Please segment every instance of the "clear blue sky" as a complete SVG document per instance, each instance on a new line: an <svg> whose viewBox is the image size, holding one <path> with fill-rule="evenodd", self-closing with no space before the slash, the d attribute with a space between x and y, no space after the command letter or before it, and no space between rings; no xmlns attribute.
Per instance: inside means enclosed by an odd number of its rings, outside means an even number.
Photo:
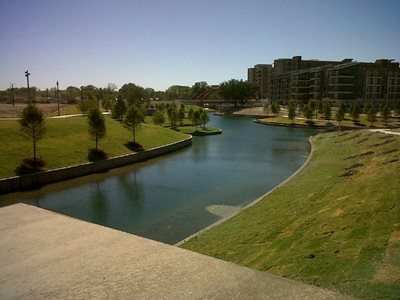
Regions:
<svg viewBox="0 0 400 300"><path fill-rule="evenodd" d="M373 61L380 58L400 59L400 1L338 0L269 1L217 0L146 0L126 1L96 0L74 1L40 0L36 1L0 0L0 89L7 89L12 81L17 86L25 86L24 70L29 69L31 76L31 85L44 89L53 86L58 79L62 88L92 84L101 88L113 82L119 87L125 83L131 82L160 91L174 84L191 85L197 81L206 81L212 85L233 78L246 80L248 67L260 63L272 63L275 58L302 55L304 59L338 60L353 58L358 61Z"/></svg>

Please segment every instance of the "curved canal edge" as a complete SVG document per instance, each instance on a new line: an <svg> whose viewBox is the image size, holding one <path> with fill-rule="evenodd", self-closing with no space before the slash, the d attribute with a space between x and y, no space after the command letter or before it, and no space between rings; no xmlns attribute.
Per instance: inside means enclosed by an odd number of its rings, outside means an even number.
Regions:
<svg viewBox="0 0 400 300"><path fill-rule="evenodd" d="M107 171L107 170L143 161L169 153L191 145L192 143L192 137L190 134L189 137L183 140L165 145L149 149L149 150L113 157L105 160L80 164L56 169L48 170L38 173L31 174L0 179L0 194L4 194L28 189L37 188L47 184L74 178L101 172Z"/></svg>
<svg viewBox="0 0 400 300"><path fill-rule="evenodd" d="M310 147L310 151L309 155L307 159L300 168L299 168L292 174L278 185L250 203L229 215L208 226L193 234L187 237L175 244L175 246L179 246L189 241L190 240L199 236L203 233L221 224L239 214L244 210L255 205L261 201L271 193L278 189L284 185L301 172L308 164L313 156L314 148L313 140L314 136L311 136L308 140Z"/></svg>

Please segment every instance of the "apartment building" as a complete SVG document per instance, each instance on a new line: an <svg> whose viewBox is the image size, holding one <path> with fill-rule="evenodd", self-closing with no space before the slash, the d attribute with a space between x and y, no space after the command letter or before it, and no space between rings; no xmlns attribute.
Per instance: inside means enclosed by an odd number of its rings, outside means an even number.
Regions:
<svg viewBox="0 0 400 300"><path fill-rule="evenodd" d="M248 81L258 87L258 95L257 95L259 99L264 99L269 98L272 70L272 65L270 64L258 64L253 67L254 68L249 68L248 71Z"/></svg>
<svg viewBox="0 0 400 300"><path fill-rule="evenodd" d="M399 63L388 59L380 59L373 62L357 62L350 59L345 59L341 61L302 60L300 56L296 56L290 59L278 59L274 61L274 64L270 72L270 83L264 92L270 100L286 103L291 100L306 102L311 99L316 100L326 99L335 102L340 102L345 101L349 102L357 100L362 101L400 101L400 72ZM255 82L250 76L248 78L250 82Z"/></svg>
<svg viewBox="0 0 400 300"><path fill-rule="evenodd" d="M291 96L297 90L300 92L305 94L305 89L299 86L300 82L302 76L295 76L295 85L292 87L288 85L291 81L290 77L292 73L306 69L314 68L326 65L331 65L338 64L341 62L331 61L322 61L315 59L307 60L303 60L301 56L295 56L291 58L283 58L275 59L273 65L267 64L260 64L248 69L248 81L258 87L259 98L264 99L266 98L271 99L273 95L286 102Z"/></svg>

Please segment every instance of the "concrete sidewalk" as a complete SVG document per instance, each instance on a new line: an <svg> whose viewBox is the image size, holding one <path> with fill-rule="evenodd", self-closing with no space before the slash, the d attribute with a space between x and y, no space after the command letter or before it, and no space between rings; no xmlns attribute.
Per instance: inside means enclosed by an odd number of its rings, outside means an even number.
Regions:
<svg viewBox="0 0 400 300"><path fill-rule="evenodd" d="M223 261L112 229L89 223L23 204L19 204L0 208L0 299L7 299L142 299L348 299L343 296L329 291L242 267Z"/></svg>

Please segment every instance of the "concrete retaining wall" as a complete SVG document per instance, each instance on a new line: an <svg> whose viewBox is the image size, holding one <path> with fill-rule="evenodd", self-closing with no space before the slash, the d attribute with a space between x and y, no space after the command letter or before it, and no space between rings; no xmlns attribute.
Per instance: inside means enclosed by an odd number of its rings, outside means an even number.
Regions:
<svg viewBox="0 0 400 300"><path fill-rule="evenodd" d="M46 184L73 178L100 172L110 169L115 168L145 160L159 156L182 148L191 145L192 141L192 137L181 141L141 152L119 156L96 162L90 162L78 165L61 168L28 175L18 176L2 179L0 181L0 194L3 194L42 186Z"/></svg>

